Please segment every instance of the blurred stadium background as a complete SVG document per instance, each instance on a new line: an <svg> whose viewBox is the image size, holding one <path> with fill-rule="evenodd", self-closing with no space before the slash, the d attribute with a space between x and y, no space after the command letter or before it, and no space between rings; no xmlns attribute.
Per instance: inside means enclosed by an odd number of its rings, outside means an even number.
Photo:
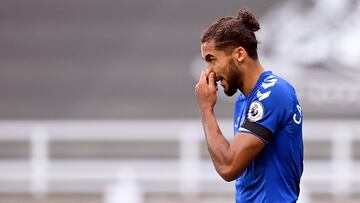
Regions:
<svg viewBox="0 0 360 203"><path fill-rule="evenodd" d="M269 0L220 1L208 0L189 1L139 0L101 1L89 0L39 1L1 0L0 5L0 178L0 203L53 203L161 203L165 202L200 203L234 202L234 185L221 180L215 172L208 156L193 92L200 70L205 68L199 57L200 33L214 20L225 15L234 15L241 7L246 7L258 14L262 28L258 34L260 58L264 66L285 77L296 86L304 112L305 167L300 202L311 203L360 202L360 105L358 101L360 96L360 2L356 0ZM226 98L221 92L216 111L221 121L221 126L228 139L232 137L232 98Z"/></svg>

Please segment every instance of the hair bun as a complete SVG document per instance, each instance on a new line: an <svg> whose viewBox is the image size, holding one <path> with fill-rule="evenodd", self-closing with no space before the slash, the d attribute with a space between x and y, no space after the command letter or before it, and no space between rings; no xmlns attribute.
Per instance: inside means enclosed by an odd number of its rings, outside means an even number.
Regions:
<svg viewBox="0 0 360 203"><path fill-rule="evenodd" d="M238 17L246 27L247 28L252 31L255 32L259 30L260 29L260 25L259 25L258 21L254 15L245 9L239 10Z"/></svg>

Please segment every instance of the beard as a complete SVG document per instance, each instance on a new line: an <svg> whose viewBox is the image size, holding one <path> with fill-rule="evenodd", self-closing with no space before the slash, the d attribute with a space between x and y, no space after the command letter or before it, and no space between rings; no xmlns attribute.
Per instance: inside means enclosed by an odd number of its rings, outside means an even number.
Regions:
<svg viewBox="0 0 360 203"><path fill-rule="evenodd" d="M237 68L233 59L230 59L228 65L229 63L229 70L230 70L233 72L229 74L229 79L227 81L228 84L227 87L224 88L224 93L228 96L230 97L234 95L237 91L238 90L236 82L237 82L237 76L238 75L234 74Z"/></svg>
<svg viewBox="0 0 360 203"><path fill-rule="evenodd" d="M229 84L230 85L226 88L224 88L224 92L227 96L231 97L232 96L237 92L237 88Z"/></svg>

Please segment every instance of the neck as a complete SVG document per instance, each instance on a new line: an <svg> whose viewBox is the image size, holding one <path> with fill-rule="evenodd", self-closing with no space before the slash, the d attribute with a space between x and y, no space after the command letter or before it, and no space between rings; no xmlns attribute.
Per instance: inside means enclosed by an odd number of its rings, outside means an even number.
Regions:
<svg viewBox="0 0 360 203"><path fill-rule="evenodd" d="M241 80L242 85L240 85L239 89L246 97L249 94L256 84L260 76L265 70L261 65L258 60L248 60L244 65Z"/></svg>

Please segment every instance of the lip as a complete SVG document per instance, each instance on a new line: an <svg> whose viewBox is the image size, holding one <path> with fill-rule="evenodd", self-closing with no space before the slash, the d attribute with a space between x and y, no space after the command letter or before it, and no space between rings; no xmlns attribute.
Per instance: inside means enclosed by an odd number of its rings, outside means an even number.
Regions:
<svg viewBox="0 0 360 203"><path fill-rule="evenodd" d="M215 81L218 82L218 81L222 81L223 79L220 75L216 75L215 77Z"/></svg>
<svg viewBox="0 0 360 203"><path fill-rule="evenodd" d="M224 80L222 79L221 78L220 82L223 87L224 87Z"/></svg>

